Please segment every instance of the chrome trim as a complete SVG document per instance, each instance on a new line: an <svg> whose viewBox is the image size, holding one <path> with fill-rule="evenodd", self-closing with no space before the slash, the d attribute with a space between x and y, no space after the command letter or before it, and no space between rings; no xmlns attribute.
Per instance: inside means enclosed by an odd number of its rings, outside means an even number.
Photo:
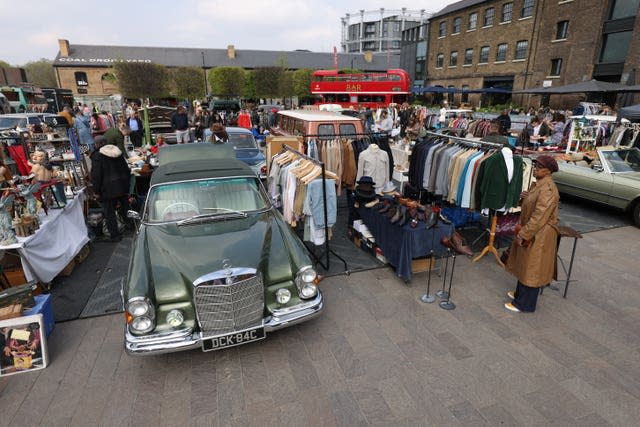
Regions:
<svg viewBox="0 0 640 427"><path fill-rule="evenodd" d="M193 285L194 287L199 285L205 282L225 278L231 276L231 277L235 276L248 274L252 275L256 275L257 271L256 269L252 268L233 267L231 268L220 270L206 274L194 280Z"/></svg>
<svg viewBox="0 0 640 427"><path fill-rule="evenodd" d="M127 326L125 326L125 350L127 354L136 356L160 354L199 348L203 337L198 333L192 333L191 329L186 328L178 330L143 336L135 336L130 333ZM324 310L324 303L321 291L318 288L318 294L314 300L304 302L295 306L274 310L272 315L262 320L265 332L270 332L300 323L317 317ZM224 336L229 334L220 334ZM207 337L207 339L215 337Z"/></svg>

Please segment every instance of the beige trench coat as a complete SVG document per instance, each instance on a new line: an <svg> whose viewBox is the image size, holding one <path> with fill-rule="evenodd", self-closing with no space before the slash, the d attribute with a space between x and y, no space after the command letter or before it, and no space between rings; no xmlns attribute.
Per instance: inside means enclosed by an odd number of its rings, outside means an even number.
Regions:
<svg viewBox="0 0 640 427"><path fill-rule="evenodd" d="M558 231L558 221L559 194L556 186L551 177L547 176L537 181L523 201L520 222L522 227L518 235L531 243L528 247L518 246L514 240L506 266L507 270L516 276L521 283L530 287L539 287L549 284L556 276L557 267L556 263Z"/></svg>

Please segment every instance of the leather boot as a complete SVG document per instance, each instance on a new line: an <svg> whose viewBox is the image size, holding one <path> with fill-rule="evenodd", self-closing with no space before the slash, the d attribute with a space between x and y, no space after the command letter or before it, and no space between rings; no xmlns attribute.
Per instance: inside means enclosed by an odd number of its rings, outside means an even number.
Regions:
<svg viewBox="0 0 640 427"><path fill-rule="evenodd" d="M435 210L431 210L426 218L426 229L430 229L435 226L438 220L438 214Z"/></svg>
<svg viewBox="0 0 640 427"><path fill-rule="evenodd" d="M389 202L385 201L384 204L384 205L380 210L379 208L378 212L383 214L385 213L391 208L392 204Z"/></svg>
<svg viewBox="0 0 640 427"><path fill-rule="evenodd" d="M385 216L389 219L393 218L398 210L397 207L392 205L389 210L385 213Z"/></svg>
<svg viewBox="0 0 640 427"><path fill-rule="evenodd" d="M473 252L464 239L458 232L454 232L450 240L452 244L454 250L459 254L470 256L472 256Z"/></svg>
<svg viewBox="0 0 640 427"><path fill-rule="evenodd" d="M392 218L391 216L390 222L394 224L398 222L402 216L402 212L404 208L405 210L404 206L401 205L397 207L396 210L396 211Z"/></svg>
<svg viewBox="0 0 640 427"><path fill-rule="evenodd" d="M403 214L400 220L399 220L398 224L400 227L404 227L411 219L411 217L409 213L409 209L405 207Z"/></svg>
<svg viewBox="0 0 640 427"><path fill-rule="evenodd" d="M371 208L378 204L379 202L379 198L378 200L377 198L372 201L365 204L364 206L367 208Z"/></svg>

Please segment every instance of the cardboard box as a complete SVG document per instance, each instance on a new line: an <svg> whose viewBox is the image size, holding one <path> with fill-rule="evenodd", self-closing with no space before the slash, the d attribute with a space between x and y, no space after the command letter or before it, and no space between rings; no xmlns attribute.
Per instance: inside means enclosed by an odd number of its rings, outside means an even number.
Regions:
<svg viewBox="0 0 640 427"><path fill-rule="evenodd" d="M4 274L8 281L11 286L18 286L27 283L27 281L23 271L21 267L16 267L4 270Z"/></svg>
<svg viewBox="0 0 640 427"><path fill-rule="evenodd" d="M13 318L18 317L22 315L22 304L13 304L6 307L0 308L0 320L4 320Z"/></svg>
<svg viewBox="0 0 640 427"><path fill-rule="evenodd" d="M413 273L429 271L431 269L437 269L437 258L417 258L412 260L412 271Z"/></svg>
<svg viewBox="0 0 640 427"><path fill-rule="evenodd" d="M55 326L55 322L53 314L51 301L53 297L49 294L43 294L41 295L36 295L34 298L37 304L31 309L25 311L22 315L26 316L29 315L43 314L43 319L45 330L46 336L49 337L53 331Z"/></svg>

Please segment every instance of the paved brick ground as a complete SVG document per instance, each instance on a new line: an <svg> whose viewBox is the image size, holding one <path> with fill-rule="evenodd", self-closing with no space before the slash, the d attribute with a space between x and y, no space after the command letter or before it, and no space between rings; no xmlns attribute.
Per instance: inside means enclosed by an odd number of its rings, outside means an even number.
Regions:
<svg viewBox="0 0 640 427"><path fill-rule="evenodd" d="M516 282L488 257L475 264L460 256L454 275L453 300L458 307L450 312L418 301L425 288L426 273L417 274L408 287L387 268L328 278L321 283L327 300L327 311L317 320L275 333L262 342L213 353L189 352L145 358L126 357L122 348L122 314L80 320L57 325L49 343L51 364L46 370L0 379L0 425L87 426L91 425L206 426L250 425L269 426L335 426L508 425L635 426L640 418L640 272L637 256L640 229L626 227L587 234L579 243L573 283L565 300L557 291L545 290L535 314L514 314L503 309L504 294ZM561 254L570 255L569 242L562 243Z"/></svg>

